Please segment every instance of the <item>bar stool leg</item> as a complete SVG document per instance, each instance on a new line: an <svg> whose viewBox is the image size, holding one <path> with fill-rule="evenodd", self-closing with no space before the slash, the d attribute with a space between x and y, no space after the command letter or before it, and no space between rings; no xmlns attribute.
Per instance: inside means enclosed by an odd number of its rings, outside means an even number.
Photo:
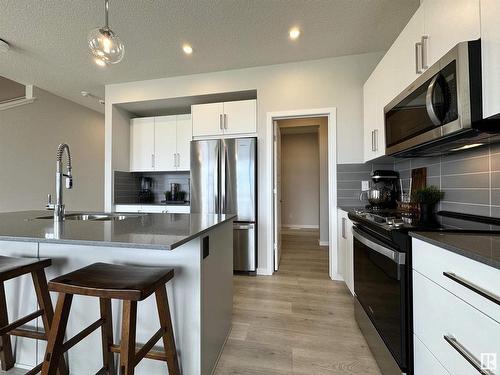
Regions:
<svg viewBox="0 0 500 375"><path fill-rule="evenodd" d="M73 295L70 294L60 293L58 298L52 327L49 334L47 347L42 369L42 375L55 375L57 371L59 364L63 357L64 352L63 349L63 343L70 311Z"/></svg>
<svg viewBox="0 0 500 375"><path fill-rule="evenodd" d="M162 338L163 338L164 349L167 359L167 363L169 375L179 375L180 373L176 348L175 343L173 330L167 294L166 287L162 285L155 293L160 323L161 327L165 329L165 333Z"/></svg>
<svg viewBox="0 0 500 375"><path fill-rule="evenodd" d="M31 273L37 298L40 308L44 310L42 317L42 320L44 327L45 332L48 337L52 324L54 315L52 303L49 292L48 292L46 276L44 270L38 270ZM58 368L59 368L58 375L68 375L69 373L68 369L66 365L66 362L63 357L60 362Z"/></svg>
<svg viewBox="0 0 500 375"><path fill-rule="evenodd" d="M133 375L135 367L136 339L137 306L137 301L129 301L125 300L123 303L122 330L122 337L120 346L120 375Z"/></svg>
<svg viewBox="0 0 500 375"><path fill-rule="evenodd" d="M5 371L11 369L15 363L12 351L11 341L9 335L4 335L0 337L0 346L1 344L0 352L1 370ZM0 282L0 328L9 325L7 309L5 290L3 282Z"/></svg>
<svg viewBox="0 0 500 375"><path fill-rule="evenodd" d="M103 361L103 365L109 375L115 375L116 373L114 361L114 354L110 351L113 344L113 335L112 314L111 301L110 299L100 298L100 312L101 316L105 321L101 328Z"/></svg>

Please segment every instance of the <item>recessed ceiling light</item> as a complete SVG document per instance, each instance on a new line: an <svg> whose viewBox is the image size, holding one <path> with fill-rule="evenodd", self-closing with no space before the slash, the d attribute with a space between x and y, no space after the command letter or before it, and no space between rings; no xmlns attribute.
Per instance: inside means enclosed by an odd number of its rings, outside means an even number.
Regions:
<svg viewBox="0 0 500 375"><path fill-rule="evenodd" d="M299 28L297 27L295 27L291 29L290 28L289 35L292 40L297 40L301 33Z"/></svg>
<svg viewBox="0 0 500 375"><path fill-rule="evenodd" d="M101 59L96 57L95 59L94 57L94 61L97 65L101 67L105 67L107 65L105 61Z"/></svg>
<svg viewBox="0 0 500 375"><path fill-rule="evenodd" d="M183 50L185 54L190 55L193 53L193 48L188 44L184 44L182 47Z"/></svg>

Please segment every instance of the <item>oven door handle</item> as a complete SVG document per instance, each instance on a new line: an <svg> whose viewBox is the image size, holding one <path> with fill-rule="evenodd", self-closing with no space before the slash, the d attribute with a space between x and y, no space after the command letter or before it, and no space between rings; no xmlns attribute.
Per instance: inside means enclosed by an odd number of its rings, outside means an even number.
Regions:
<svg viewBox="0 0 500 375"><path fill-rule="evenodd" d="M394 262L400 265L404 265L406 260L405 254L389 248L382 245L369 239L367 235L363 234L360 230L355 227L353 229L353 237L357 239L360 242L368 247L372 250L390 259Z"/></svg>

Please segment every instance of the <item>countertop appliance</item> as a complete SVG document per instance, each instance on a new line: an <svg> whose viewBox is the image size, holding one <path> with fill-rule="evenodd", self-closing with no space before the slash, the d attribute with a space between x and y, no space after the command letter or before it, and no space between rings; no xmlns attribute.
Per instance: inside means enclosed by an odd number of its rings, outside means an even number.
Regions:
<svg viewBox="0 0 500 375"><path fill-rule="evenodd" d="M237 215L234 225L234 270L249 273L256 273L257 263L257 176L256 171L257 139L253 137L242 138L213 140L200 140L191 142L191 213L232 213Z"/></svg>
<svg viewBox="0 0 500 375"><path fill-rule="evenodd" d="M438 212L439 223L421 223L418 217L395 210L375 210L367 209L353 210L348 213L348 217L353 221L355 317L384 375L401 374L413 374L412 307L411 239L408 233L412 231L440 231L493 233L500 234L500 219L444 211ZM450 221L453 224L442 224Z"/></svg>
<svg viewBox="0 0 500 375"><path fill-rule="evenodd" d="M369 203L375 208L394 208L398 205L396 201L398 194L398 189L399 173L391 170L376 170L372 172L372 183L370 189L361 193L360 196L360 200L362 200L365 194Z"/></svg>
<svg viewBox="0 0 500 375"><path fill-rule="evenodd" d="M386 155L406 157L438 155L487 143L500 141L500 115L483 118L481 62L481 39L458 44L425 72L414 82L384 108L385 116Z"/></svg>
<svg viewBox="0 0 500 375"><path fill-rule="evenodd" d="M152 189L153 185L153 178L149 177L143 177L145 176L141 177L141 189L139 193L139 202L142 203L154 203L155 197L154 199L154 194Z"/></svg>

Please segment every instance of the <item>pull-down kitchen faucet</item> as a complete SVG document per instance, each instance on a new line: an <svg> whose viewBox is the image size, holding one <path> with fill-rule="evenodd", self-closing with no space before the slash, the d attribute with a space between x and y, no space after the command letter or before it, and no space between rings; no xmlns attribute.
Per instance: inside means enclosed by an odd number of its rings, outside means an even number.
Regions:
<svg viewBox="0 0 500 375"><path fill-rule="evenodd" d="M72 161L69 146L65 143L63 143L58 146L57 150L56 159L56 200L55 204L51 204L51 194L48 195L48 203L45 207L49 210L54 210L54 221L59 222L64 220L65 212L65 206L63 203L63 197L62 178L65 177L65 185L67 189L71 189L73 187L72 166ZM65 149L67 154L67 172L65 175L62 171L63 168L62 163L63 156Z"/></svg>

